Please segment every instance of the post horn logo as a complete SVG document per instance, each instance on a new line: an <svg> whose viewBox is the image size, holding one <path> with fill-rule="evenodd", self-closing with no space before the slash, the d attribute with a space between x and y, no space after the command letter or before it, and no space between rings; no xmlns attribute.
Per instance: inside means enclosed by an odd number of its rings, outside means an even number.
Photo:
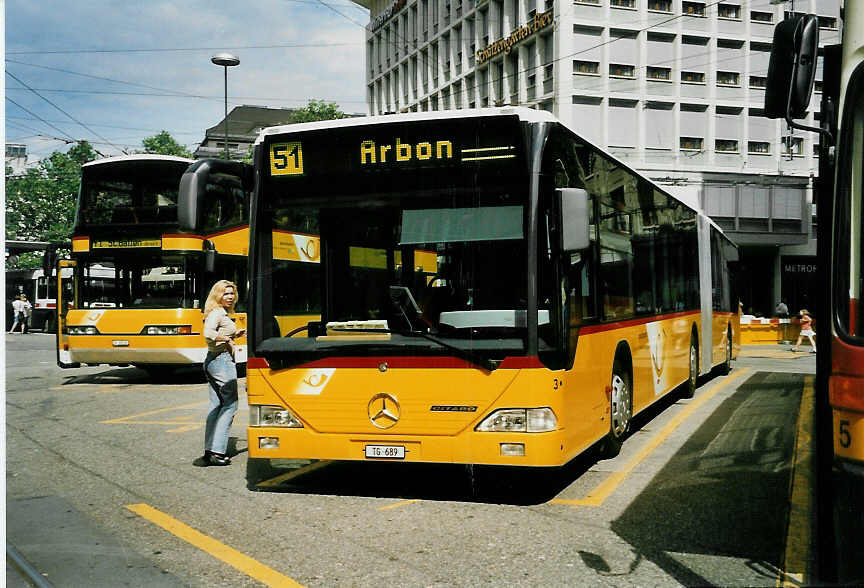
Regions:
<svg viewBox="0 0 864 588"><path fill-rule="evenodd" d="M372 397L368 405L368 413L371 423L376 427L380 429L387 429L392 427L399 421L400 415L400 405L395 397L386 393L379 393Z"/></svg>

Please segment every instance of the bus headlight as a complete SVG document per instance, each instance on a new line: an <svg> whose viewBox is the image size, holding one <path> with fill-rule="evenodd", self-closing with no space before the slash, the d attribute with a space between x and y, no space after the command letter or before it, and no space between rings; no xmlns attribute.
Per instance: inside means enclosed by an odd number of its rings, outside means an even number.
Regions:
<svg viewBox="0 0 864 588"><path fill-rule="evenodd" d="M98 335L99 333L98 328L91 326L68 326L67 329L67 335Z"/></svg>
<svg viewBox="0 0 864 588"><path fill-rule="evenodd" d="M543 407L544 408L521 409L499 409L487 416L474 430L480 432L527 432L532 433L554 431L557 427L557 418L551 408Z"/></svg>
<svg viewBox="0 0 864 588"><path fill-rule="evenodd" d="M266 405L250 405L249 426L274 427L303 428L303 424L299 420L291 411L283 407Z"/></svg>
<svg viewBox="0 0 864 588"><path fill-rule="evenodd" d="M178 335L191 334L191 325L175 326L160 326L147 326L140 332L144 335Z"/></svg>

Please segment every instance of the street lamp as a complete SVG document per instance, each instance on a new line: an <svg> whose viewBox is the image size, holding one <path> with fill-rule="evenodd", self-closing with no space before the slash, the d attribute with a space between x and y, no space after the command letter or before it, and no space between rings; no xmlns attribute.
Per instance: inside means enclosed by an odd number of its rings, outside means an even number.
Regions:
<svg viewBox="0 0 864 588"><path fill-rule="evenodd" d="M224 108L225 154L225 159L230 159L228 147L228 130L227 107L227 68L230 66L237 66L240 62L239 58L227 52L221 52L211 57L211 62L224 67L224 95L225 99L224 103L225 107Z"/></svg>

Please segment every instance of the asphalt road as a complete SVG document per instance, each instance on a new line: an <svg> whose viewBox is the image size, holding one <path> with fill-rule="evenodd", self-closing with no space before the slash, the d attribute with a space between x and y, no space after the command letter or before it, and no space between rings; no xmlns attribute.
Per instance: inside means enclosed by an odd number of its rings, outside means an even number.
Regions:
<svg viewBox="0 0 864 588"><path fill-rule="evenodd" d="M92 367L61 371L54 363L53 336L34 334L6 336L7 541L53 586L245 586L298 584L309 586L473 586L477 585L570 586L776 585L789 558L789 536L808 533L806 516L796 530L789 494L796 454L795 435L802 395L815 369L814 357L778 348L748 349L729 375L706 379L692 400L669 399L636 419L634 430L617 459L599 461L590 453L555 472L399 464L282 462L269 469L247 468L245 390L233 429L234 464L226 468L201 468L192 463L201 454L207 387L197 370L167 375L155 383L136 368ZM8 585L23 585L18 569L6 560Z"/></svg>

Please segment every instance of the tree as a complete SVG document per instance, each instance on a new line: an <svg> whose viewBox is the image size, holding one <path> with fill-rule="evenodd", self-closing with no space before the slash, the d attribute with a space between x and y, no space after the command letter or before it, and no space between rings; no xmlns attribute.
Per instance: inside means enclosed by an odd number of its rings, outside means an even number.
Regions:
<svg viewBox="0 0 864 588"><path fill-rule="evenodd" d="M180 156L178 157L192 158L192 154L182 145L177 142L167 131L164 130L156 135L146 138L142 140L142 145L144 149L143 153Z"/></svg>
<svg viewBox="0 0 864 588"><path fill-rule="evenodd" d="M339 119L345 116L336 103L320 100L310 99L306 107L302 107L295 110L292 114L292 118L291 122L297 123L317 121L322 120Z"/></svg>
<svg viewBox="0 0 864 588"><path fill-rule="evenodd" d="M309 99L307 106L298 108L291 112L289 123L300 123L344 118L345 114L341 111L336 103L321 100ZM253 163L254 146L250 146L245 156L242 160L247 163Z"/></svg>
<svg viewBox="0 0 864 588"><path fill-rule="evenodd" d="M13 176L10 169L6 168L6 240L65 241L71 237L76 201L80 183L81 165L96 158L96 152L87 141L80 141L66 152L55 152L21 175ZM28 254L20 257L15 267L24 268L39 267L41 256Z"/></svg>

